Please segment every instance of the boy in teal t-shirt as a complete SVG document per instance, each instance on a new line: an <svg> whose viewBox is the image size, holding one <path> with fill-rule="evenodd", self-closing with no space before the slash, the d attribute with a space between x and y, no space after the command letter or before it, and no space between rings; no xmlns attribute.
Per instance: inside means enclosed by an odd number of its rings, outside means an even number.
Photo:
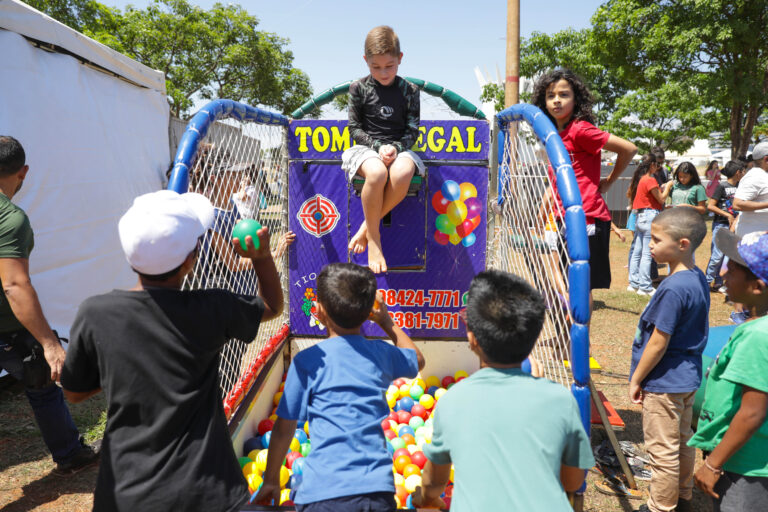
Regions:
<svg viewBox="0 0 768 512"><path fill-rule="evenodd" d="M532 350L543 324L545 305L541 295L519 277L500 271L486 271L476 276L470 287L467 308L467 335L469 347L480 359L480 370L452 387L439 401L435 409L432 442L423 448L428 461L424 467L422 485L412 496L414 506L445 506L440 497L449 479L452 463L455 468L454 487L450 509L455 512L471 510L522 510L571 511L565 491L577 491L584 480L586 470L595 464L587 435L582 425L576 401L566 387L548 380L534 377L521 371L521 364Z"/></svg>
<svg viewBox="0 0 768 512"><path fill-rule="evenodd" d="M768 310L768 232L753 232L741 238L727 230L719 230L716 236L716 243L729 259L724 281L730 297L749 308L752 318L738 327L720 353L709 371L705 397L698 424L698 431L688 443L709 453L695 475L695 484L713 498L715 511L755 511L768 509L768 422L765 417L768 410L768 319L765 315Z"/></svg>

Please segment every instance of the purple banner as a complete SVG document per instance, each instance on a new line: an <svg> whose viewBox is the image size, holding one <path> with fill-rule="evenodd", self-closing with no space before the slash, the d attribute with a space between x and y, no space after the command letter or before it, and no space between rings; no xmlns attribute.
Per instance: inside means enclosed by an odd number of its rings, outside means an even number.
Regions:
<svg viewBox="0 0 768 512"><path fill-rule="evenodd" d="M489 124L484 121L425 121L421 122L419 138L411 149L416 152L425 160L488 160L490 140ZM346 120L292 120L289 127L288 143L289 159L340 159L343 152L354 144L349 133Z"/></svg>

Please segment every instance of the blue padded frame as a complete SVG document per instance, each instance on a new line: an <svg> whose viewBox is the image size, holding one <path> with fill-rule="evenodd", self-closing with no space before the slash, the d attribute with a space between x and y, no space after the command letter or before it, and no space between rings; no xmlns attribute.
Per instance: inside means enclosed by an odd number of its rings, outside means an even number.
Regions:
<svg viewBox="0 0 768 512"><path fill-rule="evenodd" d="M571 389L580 409L582 422L586 432L590 434L591 422L591 399L589 387L590 374L589 363L589 333L590 309L589 305L590 285L589 249L586 225L586 220L582 205L582 200L569 155L553 123L538 107L528 104L516 104L495 115L501 134L510 122L524 121L531 125L538 138L545 144L547 155L556 173L557 189L565 210L565 219L567 248L571 263L568 273L570 287L569 291L570 311L573 322L571 328L571 368L574 381ZM504 137L500 135L498 139L498 157L500 173L503 160ZM498 185L502 186L501 174Z"/></svg>
<svg viewBox="0 0 768 512"><path fill-rule="evenodd" d="M174 164L167 188L178 193L184 193L188 191L189 183L189 169L193 164L200 142L206 135L211 125L217 120L225 118L232 118L241 121L250 121L262 124L277 125L288 127L289 123L288 117L282 115L246 105L232 100L218 99L210 102L194 115L189 122L181 140L174 160Z"/></svg>

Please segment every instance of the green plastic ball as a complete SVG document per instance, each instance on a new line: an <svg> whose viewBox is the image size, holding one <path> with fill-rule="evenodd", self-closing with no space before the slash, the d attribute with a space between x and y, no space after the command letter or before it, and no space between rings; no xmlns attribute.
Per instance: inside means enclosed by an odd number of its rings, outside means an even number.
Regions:
<svg viewBox="0 0 768 512"><path fill-rule="evenodd" d="M250 235L253 240L254 247L258 250L260 243L257 233L262 227L260 223L253 219L241 219L234 227L232 233L232 238L238 238L242 249L247 251L246 241L245 243L246 236Z"/></svg>

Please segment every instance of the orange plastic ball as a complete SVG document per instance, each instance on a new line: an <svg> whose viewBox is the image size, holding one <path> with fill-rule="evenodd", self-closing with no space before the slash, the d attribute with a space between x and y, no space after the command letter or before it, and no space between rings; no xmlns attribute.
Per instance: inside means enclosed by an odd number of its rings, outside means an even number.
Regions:
<svg viewBox="0 0 768 512"><path fill-rule="evenodd" d="M421 473L421 469L415 464L409 464L404 467L404 468L402 473L404 478L408 479L407 478L412 475L420 475Z"/></svg>
<svg viewBox="0 0 768 512"><path fill-rule="evenodd" d="M401 455L395 459L393 465L397 472L402 474L405 467L411 464L411 460L409 456Z"/></svg>
<svg viewBox="0 0 768 512"><path fill-rule="evenodd" d="M415 445L416 443L414 436L410 434L403 434L401 437L406 444L407 445Z"/></svg>

